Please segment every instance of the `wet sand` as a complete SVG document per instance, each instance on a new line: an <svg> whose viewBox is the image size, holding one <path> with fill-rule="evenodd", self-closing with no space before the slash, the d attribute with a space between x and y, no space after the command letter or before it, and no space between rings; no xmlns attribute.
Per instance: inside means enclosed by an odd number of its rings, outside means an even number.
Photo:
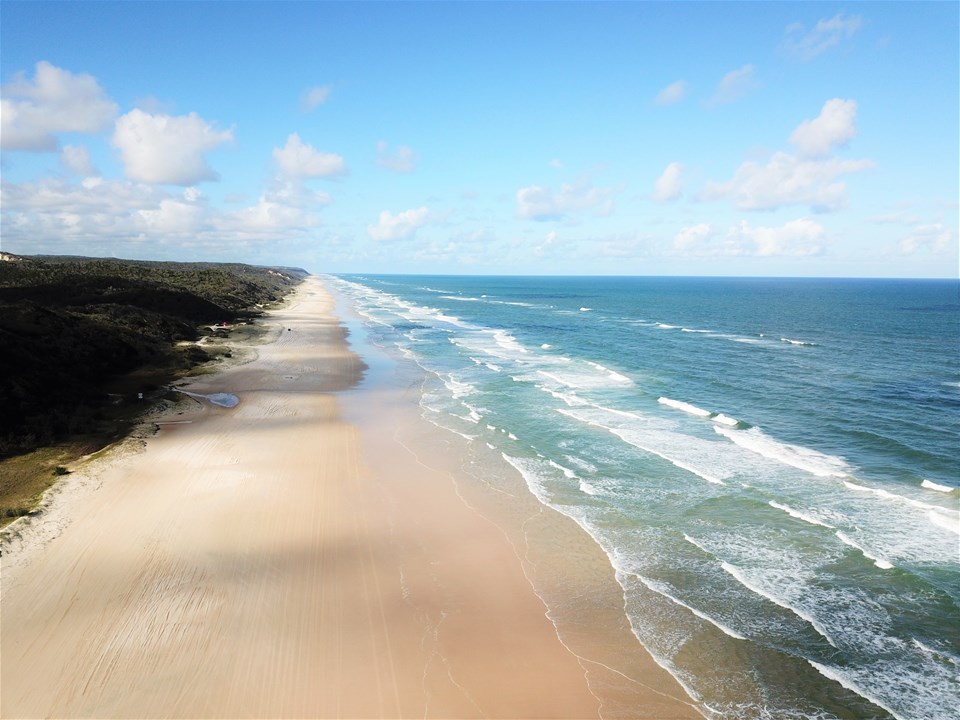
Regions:
<svg viewBox="0 0 960 720"><path fill-rule="evenodd" d="M608 700L596 678L600 665L617 677L623 620L610 646L602 629L596 637L559 636L529 578L547 583L547 559L538 576L510 523L495 523L496 509L465 491L449 458L427 456L416 438L439 432L418 418L409 387L369 384L351 393L365 370L333 312L335 303L318 278L309 278L285 307L270 314L274 340L257 348L257 360L193 382L185 389L198 394L230 393L240 399L231 409L207 403L188 419L173 415L139 454L119 451L76 469L41 517L8 528L0 568L0 712L3 717L572 717L699 717L678 685L639 649L633 650L628 708ZM606 648L603 662L580 648L597 650L597 637ZM598 597L611 590L608 576L599 582Z"/></svg>

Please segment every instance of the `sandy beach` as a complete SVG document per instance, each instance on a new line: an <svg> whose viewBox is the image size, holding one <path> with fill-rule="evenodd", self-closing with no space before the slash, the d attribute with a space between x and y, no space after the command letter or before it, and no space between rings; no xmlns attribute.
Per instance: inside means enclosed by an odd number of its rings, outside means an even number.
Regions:
<svg viewBox="0 0 960 720"><path fill-rule="evenodd" d="M495 499L457 478L457 445L418 417L414 388L387 371L374 372L355 390L366 369L334 312L335 300L318 278L308 278L283 307L264 318L273 333L254 361L197 379L184 389L199 395L231 394L240 401L230 408L200 398L194 414L166 417L141 452L118 452L77 468L42 516L9 529L0 566L0 711L3 717L188 717L673 718L700 717L681 687L646 654L630 633L606 557L575 524L541 507L533 497ZM554 626L545 603L564 594L593 597L577 626ZM563 548L564 558L550 554L551 542Z"/></svg>

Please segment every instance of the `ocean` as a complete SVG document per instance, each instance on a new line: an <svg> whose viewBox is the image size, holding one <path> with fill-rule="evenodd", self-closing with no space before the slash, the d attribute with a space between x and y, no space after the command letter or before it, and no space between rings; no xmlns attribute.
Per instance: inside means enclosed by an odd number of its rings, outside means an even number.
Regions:
<svg viewBox="0 0 960 720"><path fill-rule="evenodd" d="M464 464L477 483L522 483L542 503L576 521L604 549L623 591L625 612L637 641L681 683L708 718L957 718L960 653L960 285L957 281L803 279L462 277L341 275L330 282L363 319L365 338L402 361L422 367L421 406L424 418L484 452L485 463Z"/></svg>

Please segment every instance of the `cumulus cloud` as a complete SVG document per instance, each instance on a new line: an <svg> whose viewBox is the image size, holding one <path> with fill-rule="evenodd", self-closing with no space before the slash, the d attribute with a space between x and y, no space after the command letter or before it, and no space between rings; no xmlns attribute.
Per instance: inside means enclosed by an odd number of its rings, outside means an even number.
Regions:
<svg viewBox="0 0 960 720"><path fill-rule="evenodd" d="M83 242L84 253L124 254L145 243L154 243L174 247L219 249L234 247L237 242L302 238L321 223L316 209L324 204L323 197L282 186L269 188L254 204L231 210L222 210L212 206L196 187L188 187L174 193L164 186L129 180L109 180L99 177L88 177L79 182L60 177L46 177L35 182L15 183L3 181L0 193L0 210L5 242L29 247L33 252L74 253L74 243Z"/></svg>
<svg viewBox="0 0 960 720"><path fill-rule="evenodd" d="M843 40L851 38L862 26L862 18L858 16L845 17L842 13L828 19L822 19L811 29L807 29L802 23L794 23L788 26L785 31L785 36L781 46L784 51L803 60L810 60L823 53L832 47L839 45Z"/></svg>
<svg viewBox="0 0 960 720"><path fill-rule="evenodd" d="M679 198L682 193L682 186L680 177L682 166L680 163L674 162L669 164L655 183L653 198L656 202L661 203L670 202Z"/></svg>
<svg viewBox="0 0 960 720"><path fill-rule="evenodd" d="M325 103L329 97L332 89L330 85L324 85L320 86L314 86L307 89L302 92L300 98L300 109L304 112L308 112Z"/></svg>
<svg viewBox="0 0 960 720"><path fill-rule="evenodd" d="M280 170L289 177L302 179L341 176L347 174L347 170L344 159L336 154L319 152L311 145L302 142L297 133L293 133L288 136L286 144L283 148L274 148L273 156Z"/></svg>
<svg viewBox="0 0 960 720"><path fill-rule="evenodd" d="M377 143L377 164L392 171L400 173L408 173L414 171L417 161L417 157L413 150L405 146L400 146L395 150L391 151L388 145L384 140Z"/></svg>
<svg viewBox="0 0 960 720"><path fill-rule="evenodd" d="M828 212L840 209L846 205L847 191L846 184L840 180L843 176L872 169L875 165L871 160L842 160L834 158L823 160L806 160L781 152L774 154L766 164L747 162L739 167L731 180L724 183L708 183L700 198L708 200L732 196L737 207L746 210L769 210L792 205L806 205L818 212Z"/></svg>
<svg viewBox="0 0 960 720"><path fill-rule="evenodd" d="M688 86L685 80L678 80L663 88L654 99L654 104L660 106L665 106L674 104L683 100L686 95Z"/></svg>
<svg viewBox="0 0 960 720"><path fill-rule="evenodd" d="M137 108L117 119L113 140L113 146L119 149L127 178L144 182L180 185L190 185L207 180L217 180L218 176L207 163L204 154L233 139L232 130L218 131L193 112L186 116L152 115Z"/></svg>
<svg viewBox="0 0 960 720"><path fill-rule="evenodd" d="M377 225L368 225L368 234L373 240L384 241L404 240L412 237L418 229L426 224L429 218L429 211L427 206L403 211L397 214L393 214L388 211L381 211Z"/></svg>
<svg viewBox="0 0 960 720"><path fill-rule="evenodd" d="M99 175L98 171L93 165L90 158L88 149L82 145L78 146L66 145L62 150L60 156L60 162L62 167L71 174L78 175L86 177Z"/></svg>
<svg viewBox="0 0 960 720"><path fill-rule="evenodd" d="M770 210L789 205L806 205L818 212L834 211L845 206L847 194L846 184L840 180L845 176L874 168L875 164L869 160L844 160L829 156L838 146L846 143L856 135L855 117L856 103L851 100L834 99L827 102L816 120L802 122L789 137L798 150L798 155L780 151L773 154L765 164L752 161L743 163L728 182L710 182L700 194L700 199L709 200L732 197L738 208L746 210Z"/></svg>
<svg viewBox="0 0 960 720"><path fill-rule="evenodd" d="M756 68L749 63L739 68L729 72L722 78L715 93L707 103L712 106L727 104L731 103L743 97L760 85L756 78Z"/></svg>
<svg viewBox="0 0 960 720"><path fill-rule="evenodd" d="M856 117L857 105L855 101L836 98L826 102L817 118L803 122L794 130L789 139L802 156L813 158L829 156L834 149L847 143L857 136Z"/></svg>
<svg viewBox="0 0 960 720"><path fill-rule="evenodd" d="M0 146L6 150L54 151L59 147L56 134L65 132L96 133L107 129L117 113L117 105L109 99L95 78L88 74L75 74L57 67L46 61L37 62L33 79L27 79L21 72L8 84L0 88Z"/></svg>
<svg viewBox="0 0 960 720"><path fill-rule="evenodd" d="M517 190L517 217L541 221L562 219L576 212L590 210L596 215L609 215L613 210L614 204L611 197L615 191L608 188L594 188L589 183L584 182L576 184L563 184L556 193L549 187L532 186Z"/></svg>
<svg viewBox="0 0 960 720"><path fill-rule="evenodd" d="M751 226L745 220L729 228L724 236L720 237L718 230L707 224L700 224L681 229L676 235L673 242L673 254L700 257L799 257L823 254L825 245L824 228L812 220L802 218L787 223L781 227Z"/></svg>

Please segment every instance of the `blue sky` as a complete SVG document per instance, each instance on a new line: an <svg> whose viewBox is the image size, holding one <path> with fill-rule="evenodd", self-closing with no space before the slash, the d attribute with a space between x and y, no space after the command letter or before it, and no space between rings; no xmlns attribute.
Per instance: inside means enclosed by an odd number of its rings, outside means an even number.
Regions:
<svg viewBox="0 0 960 720"><path fill-rule="evenodd" d="M52 253L297 265L319 272L958 277L959 150L958 3L434 2L426 3L224 2L3 2L0 6L2 249L21 254Z"/></svg>

